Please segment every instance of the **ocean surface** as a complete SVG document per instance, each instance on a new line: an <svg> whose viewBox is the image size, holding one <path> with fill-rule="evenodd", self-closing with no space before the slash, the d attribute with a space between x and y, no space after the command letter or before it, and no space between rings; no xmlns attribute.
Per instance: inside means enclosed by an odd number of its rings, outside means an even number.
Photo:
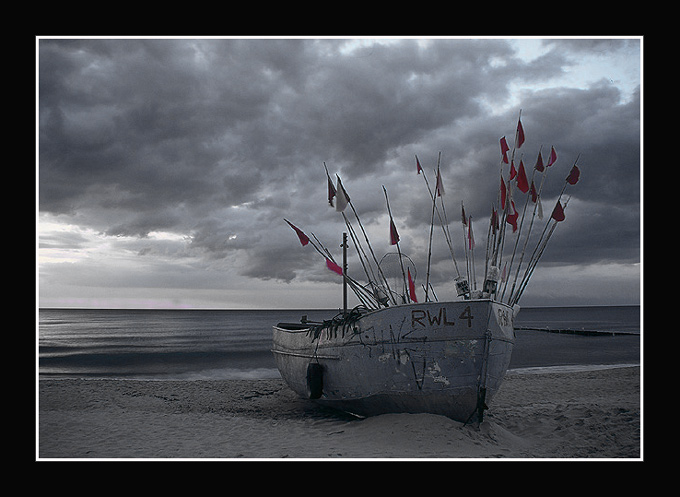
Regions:
<svg viewBox="0 0 680 497"><path fill-rule="evenodd" d="M37 371L40 378L117 378L159 380L236 379L267 379L280 377L271 352L272 326L279 322L298 322L303 314L310 320L331 319L338 310L139 310L40 309L37 336ZM640 364L640 306L596 306L592 307L557 307L523 308L515 322L516 329L516 341L510 366L513 372L529 372L544 368L585 368L603 365ZM585 330L617 333L580 334L548 332L552 330Z"/></svg>

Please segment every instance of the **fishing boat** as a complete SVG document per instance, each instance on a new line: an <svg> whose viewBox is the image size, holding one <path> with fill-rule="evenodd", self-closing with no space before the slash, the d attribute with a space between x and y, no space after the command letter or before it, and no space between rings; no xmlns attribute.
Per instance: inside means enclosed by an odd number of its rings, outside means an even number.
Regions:
<svg viewBox="0 0 680 497"><path fill-rule="evenodd" d="M513 319L514 311L510 306L487 299L465 301L414 303L365 312L353 312L324 323L281 323L274 327L273 350L280 373L291 389L303 397L314 399L321 404L363 416L397 412L441 414L464 422L482 419L484 409L499 388L509 363L514 342Z"/></svg>
<svg viewBox="0 0 680 497"><path fill-rule="evenodd" d="M355 209L339 177L335 187L327 171L329 204L342 214L347 230L343 235L343 259L341 267L316 236L309 237L290 221L285 220L296 233L303 246L311 245L325 259L328 268L343 278L343 308L337 315L322 321L309 321L304 315L298 323L279 323L273 327L273 352L280 374L289 387L300 396L361 417L389 413L429 413L443 415L462 422L482 422L485 412L501 385L510 361L515 340L514 321L519 311L518 302L552 233L564 217L563 188L553 212L540 236L533 236L535 247L528 261L523 264L536 214L540 214L540 195L546 170L540 152L529 184L523 164L513 176L515 150L524 142L520 113L511 162L507 154L510 150L503 137L501 141L501 188L489 221L482 289L477 290L472 222L461 205L466 269L460 272L455 256L443 199L444 192L438 158L435 189L431 187L416 155L417 174L422 174L433 204L430 228L430 252L435 213L439 218L457 276L451 282L457 293L456 299L439 301L430 282L430 258L428 254L424 301L418 303L414 280L416 269L411 259L402 253L386 190L383 186L390 222L390 244L396 246L397 253L378 261ZM369 283L362 284L348 274L347 260L348 232ZM521 219L511 193L515 184L519 191L528 193ZM506 225L514 227L510 234L512 254L504 254ZM575 184L580 173L575 162L564 185ZM361 303L352 309L347 306L347 289L352 290ZM348 205L354 214L358 232L345 212ZM504 181L503 164L511 163L509 179ZM531 224L525 231L524 244L519 244L525 219ZM534 174L543 173L539 190L534 185ZM555 164L556 154L553 147L547 167ZM527 217L527 206L533 202L533 213Z"/></svg>

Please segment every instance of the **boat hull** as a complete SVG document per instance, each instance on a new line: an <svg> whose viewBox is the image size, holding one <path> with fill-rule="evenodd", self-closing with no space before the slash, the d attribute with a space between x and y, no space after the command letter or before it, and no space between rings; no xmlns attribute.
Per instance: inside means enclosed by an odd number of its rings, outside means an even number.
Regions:
<svg viewBox="0 0 680 497"><path fill-rule="evenodd" d="M329 323L325 326L310 327L277 325L273 331L273 352L279 372L291 389L304 398L314 398L318 403L363 416L391 413L431 413L444 415L461 422L480 421L484 410L498 390L509 364L514 342L513 309L504 304L487 300L468 300L451 302L432 302L391 307L355 316L343 323ZM318 364L314 371L321 371L321 387L315 387L308 380L309 364Z"/></svg>

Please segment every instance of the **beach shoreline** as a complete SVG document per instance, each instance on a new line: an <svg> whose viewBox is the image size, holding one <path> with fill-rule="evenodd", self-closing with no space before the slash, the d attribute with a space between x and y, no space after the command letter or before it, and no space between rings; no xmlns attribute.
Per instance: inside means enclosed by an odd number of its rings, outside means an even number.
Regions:
<svg viewBox="0 0 680 497"><path fill-rule="evenodd" d="M193 460L290 459L483 459L496 458L529 459L641 459L641 421L640 366L627 366L583 371L537 372L530 374L508 374L480 425L465 425L442 416L426 414L389 414L361 419L319 406L310 401L298 398L280 379L170 381L94 379L41 379L37 381L38 394L36 459L41 460L86 459L189 459Z"/></svg>

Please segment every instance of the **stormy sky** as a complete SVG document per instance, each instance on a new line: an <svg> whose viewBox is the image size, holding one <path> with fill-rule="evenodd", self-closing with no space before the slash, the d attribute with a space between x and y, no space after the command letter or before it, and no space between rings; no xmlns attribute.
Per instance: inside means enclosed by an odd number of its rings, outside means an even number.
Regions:
<svg viewBox="0 0 680 497"><path fill-rule="evenodd" d="M341 304L340 279L311 246L302 247L284 218L316 237L340 260L344 221L328 203L325 163L331 175L339 174L379 259L396 248L389 245L389 221L382 186L386 187L393 216L401 238L400 249L416 263L418 285L425 281L431 202L422 175L416 175L416 154L432 184L439 152L447 212L457 260L465 264L460 202L473 218L478 268L483 262L489 215L498 193L502 135L512 144L520 110L526 141L516 153L530 175L540 149L545 161L554 146L559 158L549 170L542 193L545 224L576 158L582 174L578 183L565 189L566 210L519 305L555 305L639 304L641 248L641 38L512 39L386 38L98 39L39 38L37 42L37 217L39 306L43 307L178 308L338 308ZM450 253L438 226L433 235L431 281L440 299L455 297ZM351 255L349 275L365 281L357 260ZM524 195L516 193L517 206L524 206Z"/></svg>

